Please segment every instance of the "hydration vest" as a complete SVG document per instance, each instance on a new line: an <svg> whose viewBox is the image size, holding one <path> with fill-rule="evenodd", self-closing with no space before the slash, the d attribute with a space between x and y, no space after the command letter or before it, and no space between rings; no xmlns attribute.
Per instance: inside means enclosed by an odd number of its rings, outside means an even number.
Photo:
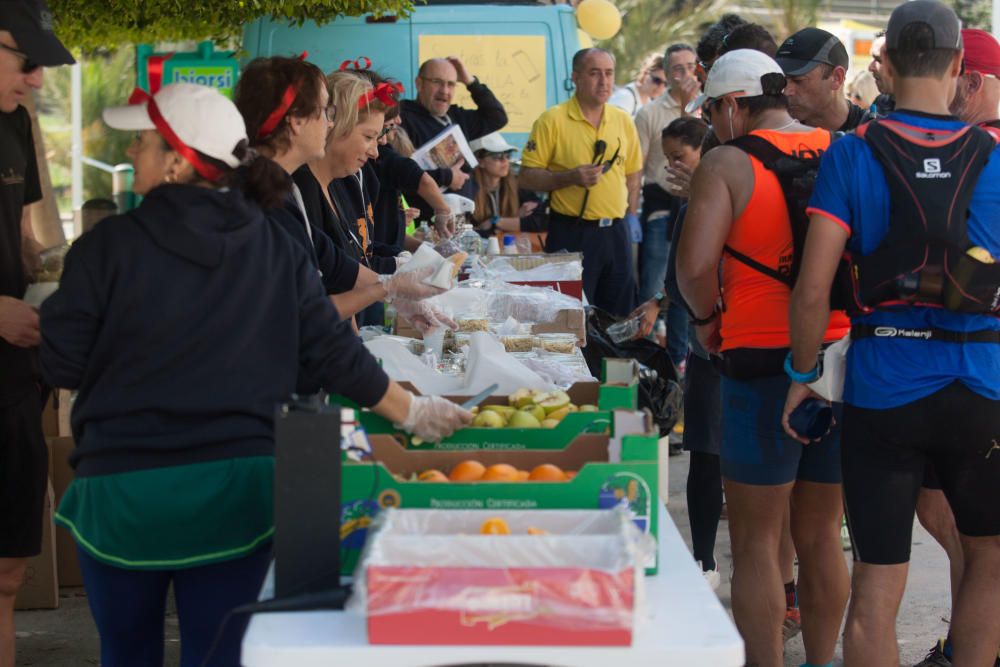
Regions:
<svg viewBox="0 0 1000 667"><path fill-rule="evenodd" d="M868 255L850 254L852 302L849 309L852 315L869 313L876 309L900 306L931 306L964 313L1000 315L1000 263L986 263L967 253L973 246L967 234L968 209L976 183L997 143L992 136L980 128L966 127L951 133L938 141L930 141L930 132L890 120L877 120L858 128L857 135L865 140L884 170L890 193L890 216L888 233L878 247ZM957 342L971 340L968 335Z"/></svg>

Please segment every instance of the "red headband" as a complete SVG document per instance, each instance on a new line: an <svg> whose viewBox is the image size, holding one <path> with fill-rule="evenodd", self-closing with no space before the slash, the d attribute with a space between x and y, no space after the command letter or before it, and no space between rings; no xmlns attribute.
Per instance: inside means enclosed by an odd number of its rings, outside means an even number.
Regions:
<svg viewBox="0 0 1000 667"><path fill-rule="evenodd" d="M152 96L144 90L136 87L129 99L129 104L140 104L145 102L148 115L159 133L171 148L187 160L201 176L210 181L217 182L224 176L223 171L202 159L197 152L181 140L174 132L164 118Z"/></svg>
<svg viewBox="0 0 1000 667"><path fill-rule="evenodd" d="M264 139L275 130L287 113L298 94L298 83L293 83L288 86L284 92L277 108L272 111L262 124L257 133L256 140ZM296 58L300 61L304 61L308 54L305 50Z"/></svg>
<svg viewBox="0 0 1000 667"><path fill-rule="evenodd" d="M387 82L383 82L369 90L359 98L358 105L358 109L362 109L376 98L389 107L394 107L397 103L395 95L403 93L403 85L398 82L391 83Z"/></svg>
<svg viewBox="0 0 1000 667"><path fill-rule="evenodd" d="M371 69L372 62L367 56L361 56L354 61L348 60L343 61L339 67L339 71L344 71L348 69L360 70L365 69ZM361 61L365 62L363 66L361 66Z"/></svg>

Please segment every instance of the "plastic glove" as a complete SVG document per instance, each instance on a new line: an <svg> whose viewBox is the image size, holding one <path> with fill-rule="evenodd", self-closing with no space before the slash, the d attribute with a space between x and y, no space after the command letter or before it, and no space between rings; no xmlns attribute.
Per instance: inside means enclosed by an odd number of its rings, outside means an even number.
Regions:
<svg viewBox="0 0 1000 667"><path fill-rule="evenodd" d="M402 299L395 302L396 312L404 317L422 334L434 328L441 327L446 327L454 331L458 328L456 323L442 312L421 301L414 301Z"/></svg>
<svg viewBox="0 0 1000 667"><path fill-rule="evenodd" d="M379 275L378 279L387 292L386 299L391 300L398 298L404 298L414 300L418 300L444 293L443 289L424 283L435 271L431 266L425 268L403 273L397 273L390 275Z"/></svg>
<svg viewBox="0 0 1000 667"><path fill-rule="evenodd" d="M408 262L412 259L412 254L407 251L401 251L395 258L397 270Z"/></svg>
<svg viewBox="0 0 1000 667"><path fill-rule="evenodd" d="M635 243L641 243L643 238L642 230L638 215L634 213L627 213L624 219L624 223L626 224L630 242Z"/></svg>
<svg viewBox="0 0 1000 667"><path fill-rule="evenodd" d="M413 395L405 422L397 426L429 442L438 442L458 429L471 423L473 416L471 412L463 409L458 405L448 400L438 396L417 396Z"/></svg>

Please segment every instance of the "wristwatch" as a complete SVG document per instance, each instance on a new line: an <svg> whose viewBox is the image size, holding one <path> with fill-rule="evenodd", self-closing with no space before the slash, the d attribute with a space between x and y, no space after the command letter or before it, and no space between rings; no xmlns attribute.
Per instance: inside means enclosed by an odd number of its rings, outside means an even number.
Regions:
<svg viewBox="0 0 1000 667"><path fill-rule="evenodd" d="M665 311L669 305L669 301L666 294L662 290L658 290L654 293L653 297L656 301L658 306L661 311Z"/></svg>

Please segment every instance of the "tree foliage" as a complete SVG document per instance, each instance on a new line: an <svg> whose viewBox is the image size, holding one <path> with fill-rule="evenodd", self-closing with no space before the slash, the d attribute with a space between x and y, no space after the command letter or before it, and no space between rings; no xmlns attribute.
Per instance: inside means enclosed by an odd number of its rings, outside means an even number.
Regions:
<svg viewBox="0 0 1000 667"><path fill-rule="evenodd" d="M210 39L224 41L239 35L246 24L263 16L300 23L308 19L323 23L342 15L357 16L367 14L408 13L412 7L412 0L215 0L187 2L180 0L50 0L49 5L55 17L57 34L67 46L88 50L128 43L168 41L182 39Z"/></svg>
<svg viewBox="0 0 1000 667"><path fill-rule="evenodd" d="M718 18L726 4L723 0L680 0L676 2L665 2L661 0L618 0L617 5L623 14L623 23L620 32L613 39L600 41L597 45L612 52L616 60L616 75L619 83L623 84L633 79L642 60L650 53L663 53L668 45L677 42L685 42L694 45L706 27Z"/></svg>
<svg viewBox="0 0 1000 667"><path fill-rule="evenodd" d="M992 4L991 0L952 0L950 3L958 16L961 19L963 27L970 28L979 28L987 31L991 31L992 16Z"/></svg>
<svg viewBox="0 0 1000 667"><path fill-rule="evenodd" d="M770 10L770 15L759 21L772 29L772 33L779 44L787 37L806 27L817 25L821 17L821 10L824 4L829 4L824 0L763 0L764 6Z"/></svg>

